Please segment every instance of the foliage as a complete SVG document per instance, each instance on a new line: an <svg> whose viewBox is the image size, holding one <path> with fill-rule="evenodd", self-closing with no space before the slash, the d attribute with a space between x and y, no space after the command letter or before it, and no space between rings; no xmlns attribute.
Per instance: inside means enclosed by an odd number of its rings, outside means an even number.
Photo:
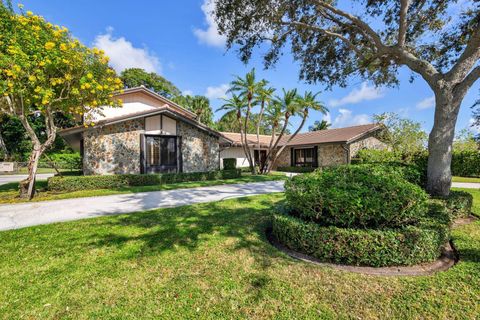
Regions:
<svg viewBox="0 0 480 320"><path fill-rule="evenodd" d="M170 99L181 95L180 90L172 83L163 77L159 75L154 72L147 72L140 68L131 68L121 71L120 77L125 87L130 88L144 86L149 89L165 97Z"/></svg>
<svg viewBox="0 0 480 320"><path fill-rule="evenodd" d="M225 170L205 172L183 173L148 174L105 175L101 176L56 176L48 179L48 190L53 191L68 191L117 188L139 186L160 185L191 181L203 181L221 179L231 179L241 177L241 171L237 169L235 170Z"/></svg>
<svg viewBox="0 0 480 320"><path fill-rule="evenodd" d="M329 123L325 120L317 121L319 120L315 121L313 125L308 127L310 132L317 131L326 130L330 128L331 124L332 123Z"/></svg>
<svg viewBox="0 0 480 320"><path fill-rule="evenodd" d="M316 223L305 221L287 214L276 213L273 218L273 233L280 242L289 248L312 256L322 261L340 264L373 266L377 267L397 265L411 265L435 260L439 257L442 248L449 238L448 224L443 216L436 220L428 220L422 221L417 225L410 225L395 229L369 229L341 228L333 226L322 226Z"/></svg>
<svg viewBox="0 0 480 320"><path fill-rule="evenodd" d="M209 99L203 96L197 96L199 95L193 96L188 95L180 97L174 100L182 106L193 112L197 115L197 120L203 124L212 127L214 123L213 118L213 112L211 107Z"/></svg>
<svg viewBox="0 0 480 320"><path fill-rule="evenodd" d="M294 177L285 183L285 191L287 202L292 211L301 218L312 221L322 225L352 228L383 228L400 227L405 225L417 223L427 212L427 195L420 187L409 182L397 171L386 166L364 165L351 165L323 169L323 170Z"/></svg>
<svg viewBox="0 0 480 320"><path fill-rule="evenodd" d="M471 151L480 151L480 148L478 143L475 138L474 133L470 130L466 129L462 129L457 135L453 143L453 150L458 152Z"/></svg>
<svg viewBox="0 0 480 320"><path fill-rule="evenodd" d="M377 163L402 161L402 157L401 154L392 151L387 149L383 150L369 149L361 149L352 160L352 163Z"/></svg>
<svg viewBox="0 0 480 320"><path fill-rule="evenodd" d="M58 169L81 169L82 167L82 161L81 157L79 153L53 153L55 154L50 154L49 157L55 164Z"/></svg>
<svg viewBox="0 0 480 320"><path fill-rule="evenodd" d="M289 166L287 167L277 167L277 171L284 172L303 173L312 172L317 169L313 167L303 167Z"/></svg>
<svg viewBox="0 0 480 320"><path fill-rule="evenodd" d="M387 144L387 145L392 152L400 155L405 159L409 160L416 154L424 150L426 145L427 135L422 128L421 123L405 118L401 118L398 114L391 112L373 116L375 122L383 124L386 128L386 130L381 131L379 135L380 140Z"/></svg>
<svg viewBox="0 0 480 320"><path fill-rule="evenodd" d="M236 169L237 159L235 158L224 158L223 161L223 166L224 170L232 170Z"/></svg>
<svg viewBox="0 0 480 320"><path fill-rule="evenodd" d="M473 197L471 193L464 191L452 190L448 197L437 198L442 201L448 213L452 220L458 218L462 218L470 216L472 211L473 201Z"/></svg>
<svg viewBox="0 0 480 320"><path fill-rule="evenodd" d="M35 174L41 156L55 142L57 127L55 120L56 114L84 117L86 124L90 123L96 113L100 113L102 106L117 106L122 103L113 99L113 92L123 87L120 79L116 77L115 71L108 66L108 59L101 50L87 48L71 35L66 28L55 26L29 11L17 14L0 2L0 28L2 32L0 39L0 107L2 112L19 119L32 143L32 150L29 160L29 174L27 179L22 181L20 191L22 196L33 197ZM31 122L31 114L44 116L46 138L43 142L36 133Z"/></svg>

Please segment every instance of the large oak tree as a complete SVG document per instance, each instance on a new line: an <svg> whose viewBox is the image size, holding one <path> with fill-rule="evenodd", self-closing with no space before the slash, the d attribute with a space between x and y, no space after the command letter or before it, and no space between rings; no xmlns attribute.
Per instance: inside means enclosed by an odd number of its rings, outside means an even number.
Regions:
<svg viewBox="0 0 480 320"><path fill-rule="evenodd" d="M344 2L312 0L216 0L214 14L220 32L226 36L228 49L237 45L242 61L248 61L252 54L253 49L268 41L271 45L264 57L266 67L270 67L278 61L284 46L290 46L294 57L301 65L300 78L309 82L323 82L329 87L336 85L345 86L349 77L358 76L368 79L379 85L398 85L398 72L401 65L411 69L413 75L420 75L434 92L436 105L433 129L429 135L428 190L433 195L448 195L451 183L450 167L455 126L461 103L468 90L480 76L480 1L419 0L375 1L369 0Z"/></svg>

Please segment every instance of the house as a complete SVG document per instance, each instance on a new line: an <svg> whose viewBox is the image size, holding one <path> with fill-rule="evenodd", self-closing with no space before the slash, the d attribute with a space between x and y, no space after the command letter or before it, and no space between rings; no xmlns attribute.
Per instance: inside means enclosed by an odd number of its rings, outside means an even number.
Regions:
<svg viewBox="0 0 480 320"><path fill-rule="evenodd" d="M356 126L324 130L297 134L287 145L275 164L275 168L279 167L300 166L318 167L350 163L351 159L362 149L385 149L386 145L377 138L379 132L385 128L381 125L377 124L367 124ZM225 139L221 144L220 158L236 158L238 167L247 167L248 163L241 144L241 137L239 133L235 133L221 132ZM248 134L247 139L254 159L258 165L266 155L271 139L271 135L259 135L259 145L256 134ZM289 141L289 136L284 136L279 144L279 148Z"/></svg>
<svg viewBox="0 0 480 320"><path fill-rule="evenodd" d="M79 126L63 130L59 133L73 148L81 153L83 160L83 170L85 175L98 174L127 174L170 172L194 172L218 170L220 165L219 153L220 149L220 143L226 143L225 138L219 133L197 121L195 114L188 110L144 87L139 87L125 90L115 97L123 100L123 108L106 107L103 111L103 115L97 117L91 126Z"/></svg>

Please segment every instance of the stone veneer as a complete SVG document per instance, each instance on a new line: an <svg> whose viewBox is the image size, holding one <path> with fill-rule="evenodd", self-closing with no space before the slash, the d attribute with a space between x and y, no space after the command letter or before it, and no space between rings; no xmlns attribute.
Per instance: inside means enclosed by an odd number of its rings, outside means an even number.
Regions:
<svg viewBox="0 0 480 320"><path fill-rule="evenodd" d="M140 157L140 137L144 132L144 119L142 118L96 128L87 129L84 133L84 146L83 169L85 175L120 174L137 174L141 172ZM189 172L210 171L219 169L219 141L218 137L210 135L194 126L179 120L177 123L177 135L182 136L182 154L183 172Z"/></svg>
<svg viewBox="0 0 480 320"><path fill-rule="evenodd" d="M219 170L220 163L219 156L220 151L219 144L219 138L208 134L205 132L187 123L178 120L177 130L177 134L182 137L183 172L195 172Z"/></svg>
<svg viewBox="0 0 480 320"><path fill-rule="evenodd" d="M335 165L344 164L348 162L346 150L342 146L341 144L319 144L318 147L318 166L328 166ZM280 155L277 161L276 167L286 167L291 166L291 147L287 147ZM307 146L304 148L313 147L313 145L311 146ZM302 148L301 146L297 148Z"/></svg>
<svg viewBox="0 0 480 320"><path fill-rule="evenodd" d="M356 142L350 144L350 157L352 158L356 156L359 150L366 149L383 150L387 148L386 144L382 142L373 135L366 138L360 140Z"/></svg>
<svg viewBox="0 0 480 320"><path fill-rule="evenodd" d="M144 119L134 119L115 124L103 126L86 130L83 135L84 146L83 169L85 175L100 174L117 174L140 173L140 135L144 129Z"/></svg>

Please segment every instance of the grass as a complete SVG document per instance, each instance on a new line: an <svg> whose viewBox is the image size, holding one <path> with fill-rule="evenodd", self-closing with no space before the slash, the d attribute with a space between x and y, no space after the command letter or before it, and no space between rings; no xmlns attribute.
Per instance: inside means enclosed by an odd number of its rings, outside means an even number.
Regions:
<svg viewBox="0 0 480 320"><path fill-rule="evenodd" d="M461 182L476 183L480 183L480 178L476 177L463 177L453 176L452 178L452 182Z"/></svg>
<svg viewBox="0 0 480 320"><path fill-rule="evenodd" d="M53 192L47 190L47 180L40 180L36 181L36 189L40 190L32 201L42 201L75 198L120 194L144 192L176 189L201 187L228 184L272 181L286 179L285 175L281 173L272 173L268 176L264 175L258 175L254 176L243 173L241 178L217 180L205 181L186 182L162 185L131 187L107 189L90 190L86 190L70 192ZM18 203L28 201L18 197L18 183L9 183L0 186L0 203Z"/></svg>
<svg viewBox="0 0 480 320"><path fill-rule="evenodd" d="M196 205L27 228L0 233L0 316L5 319L33 318L50 319L111 319L242 318L246 319L291 318L329 319L334 318L475 319L480 312L480 221L453 230L453 240L460 254L461 261L448 271L421 277L391 277L369 276L339 271L294 260L279 252L266 241L264 231L270 222L270 213L273 207L283 200L283 194L271 194ZM476 213L480 214L480 193L469 190L476 198Z"/></svg>

